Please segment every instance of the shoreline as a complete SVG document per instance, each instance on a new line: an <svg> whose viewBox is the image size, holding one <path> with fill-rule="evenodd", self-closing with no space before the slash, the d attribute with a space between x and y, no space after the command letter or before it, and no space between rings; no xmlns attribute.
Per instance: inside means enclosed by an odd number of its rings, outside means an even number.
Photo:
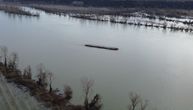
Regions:
<svg viewBox="0 0 193 110"><path fill-rule="evenodd" d="M193 10L187 11L189 10L182 10L164 9L143 9L145 10L138 8L124 8L116 9L118 8L90 7L71 6L61 5L40 5L34 4L29 6L29 7L44 11L48 13L59 15L68 15L73 18L89 20L104 22L117 23L119 24L130 25L140 26L158 28L164 29L168 29L172 31L193 32Z"/></svg>
<svg viewBox="0 0 193 110"><path fill-rule="evenodd" d="M8 56L4 57L0 62L0 76L2 75L8 83L12 83L16 85L19 89L24 90L21 88L25 87L25 93L27 88L27 92L39 102L43 103L44 107L48 108L51 110L100 110L102 105L101 104L100 99L98 94L97 94L93 97L88 97L92 99L90 100L84 100L88 103L81 105L76 105L71 103L72 95L72 90L70 86L68 86L64 87L64 91L62 93L58 88L54 89L52 87L53 74L50 72L46 72L46 71L43 65L39 65L38 70L38 76L37 74L38 79L33 79L32 76L31 68L30 66L26 67L23 71L17 68L17 61L18 57L16 53L12 54L13 59L8 59ZM2 48L3 54L7 55L7 50L6 48ZM86 82L85 84L89 83L90 82ZM91 89L91 88L92 87L88 88Z"/></svg>
<svg viewBox="0 0 193 110"><path fill-rule="evenodd" d="M33 17L39 17L40 15L36 13L37 14L32 13L21 8L22 7L17 4L16 5L12 4L0 4L0 11L4 11L6 13L20 15L28 16Z"/></svg>
<svg viewBox="0 0 193 110"><path fill-rule="evenodd" d="M64 97L60 95L58 95L54 93L49 94L48 90L46 90L46 89L42 87L37 85L36 81L32 79L23 78L22 75L22 74L21 70L4 67L6 66L2 63L0 63L0 71L5 78L8 82L12 82L17 85L20 86L26 87L28 90L31 96L35 97L37 100L44 103L46 107L51 108L55 107L53 108L55 109L52 110L58 110L54 108L61 107L62 106L61 103L65 104L64 105L68 102L65 100L64 101ZM56 102L58 103L53 103Z"/></svg>
<svg viewBox="0 0 193 110"><path fill-rule="evenodd" d="M1 101L0 103L1 109L6 110L32 110L30 109L37 110L49 110L51 109L44 107L42 103L38 102L34 97L30 97L32 96L27 91L25 87L16 85L17 84L12 83L8 83L4 76L3 77L1 72L0 74L0 95ZM3 99L3 103L2 101Z"/></svg>
<svg viewBox="0 0 193 110"><path fill-rule="evenodd" d="M168 29L169 30L174 31L178 31L192 33L193 31L193 10L186 10L180 9L176 10L170 9L153 9L147 8L149 9L137 8L120 8L98 7L84 7L80 6L54 5L46 5L30 4L32 5L18 4L14 5L14 3L2 3L4 4L0 4L0 12L1 10L7 13L21 15L37 17L41 16L40 15L36 13L35 14L25 10L21 8L22 6L27 7L33 8L35 9L45 11L43 12L59 15L67 15L70 17L78 19L82 19L95 21L104 22L114 23L128 25L132 25L142 27L140 26L155 28L160 28L164 30Z"/></svg>

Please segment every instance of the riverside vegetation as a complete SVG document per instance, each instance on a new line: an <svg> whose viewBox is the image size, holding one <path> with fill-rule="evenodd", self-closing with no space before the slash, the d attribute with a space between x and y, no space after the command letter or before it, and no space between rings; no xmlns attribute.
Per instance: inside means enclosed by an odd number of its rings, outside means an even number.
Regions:
<svg viewBox="0 0 193 110"><path fill-rule="evenodd" d="M97 21L115 23L138 26L151 27L155 28L168 29L172 31L174 31L193 32L193 11L178 9L179 10L169 9L153 9L127 8L110 8L90 7L71 6L57 5L31 5L31 7L37 9L42 10L48 13L51 13L59 15L67 15L74 18L90 20Z"/></svg>
<svg viewBox="0 0 193 110"><path fill-rule="evenodd" d="M42 10L48 13L51 13L59 15L67 15L74 18L90 20L104 22L117 23L127 25L132 25L140 27L142 26L146 27L150 27L154 28L163 29L165 30L168 29L172 31L193 32L193 12L191 11L184 10L160 9L144 9L146 10L135 8L123 8L119 9L111 8L106 8L86 7L71 6L57 5L38 5L34 4L29 6L36 9ZM0 6L0 10L2 10L7 13L14 14L29 16L39 17L40 15L36 13L32 13L21 8L22 7L18 5L8 4L1 4Z"/></svg>
<svg viewBox="0 0 193 110"><path fill-rule="evenodd" d="M21 8L21 6L9 4L0 4L0 12L1 10L4 11L6 13L12 14L23 15L28 16L39 17L39 14L35 13L32 13Z"/></svg>
<svg viewBox="0 0 193 110"><path fill-rule="evenodd" d="M1 54L0 69L0 73L9 81L7 82L12 82L19 86L23 86L23 87L27 88L31 95L35 97L39 101L44 103L46 107L50 108L53 110L100 110L102 106L101 101L100 95L96 94L93 98L89 97L90 91L94 83L90 80L86 79L82 81L84 92L85 97L83 105L75 105L70 102L73 92L70 86L65 86L62 94L58 89L53 89L52 85L53 77L53 73L48 71L46 71L45 67L41 64L38 66L37 71L37 79L33 79L32 76L31 66L27 66L22 72L18 67L18 56L16 53L12 53L9 57L8 52L8 51L6 47L2 47L1 50Z"/></svg>
<svg viewBox="0 0 193 110"><path fill-rule="evenodd" d="M36 79L32 78L33 74L31 68L31 66L27 66L23 71L19 69L18 68L19 58L17 53L13 52L12 54L8 55L8 50L5 46L1 47L0 68L0 74L4 76L7 80L9 82L15 83L20 88L25 87L30 94L30 95L34 97L39 101L44 103L44 105L52 110L101 110L103 105L101 101L101 96L97 93L94 97L90 97L90 95L94 82L93 80L90 80L86 78L82 80L81 81L83 89L84 97L84 101L83 105L75 105L71 103L71 100L73 96L73 92L70 86L64 86L63 92L61 92L57 89L53 89L52 85L53 77L54 74L51 72L46 70L43 64L38 65L37 68L37 74ZM148 106L148 101L144 100L136 93L131 92L129 96L129 103L128 110L146 110Z"/></svg>
<svg viewBox="0 0 193 110"><path fill-rule="evenodd" d="M83 85L84 95L84 103L81 105L76 105L71 103L71 100L73 96L73 92L70 86L65 86L63 92L59 91L59 89L55 89L52 87L53 77L54 74L51 72L46 70L46 69L43 64L38 65L37 70L37 75L34 79L33 77L34 73L32 73L31 66L27 66L24 70L22 70L18 68L18 63L19 59L17 53L13 53L10 55L8 55L8 49L5 47L1 47L0 72L7 80L8 82L12 82L19 86L20 88L25 87L27 88L29 93L39 101L44 103L45 106L52 109L53 110L98 110L102 109L103 104L102 104L100 95L98 94L94 95L94 97L90 97L90 93L93 85L94 84L93 80L86 79L81 81L82 85ZM146 110L148 105L148 101L143 101L139 95L135 93L131 93L129 99L129 104L128 109L131 110ZM2 11L3 10L8 13L15 14L31 16L26 14L22 12L19 11L23 10L17 6L0 5ZM15 6L17 8L16 11L6 11L9 10L15 10ZM110 21L113 23L113 20Z"/></svg>

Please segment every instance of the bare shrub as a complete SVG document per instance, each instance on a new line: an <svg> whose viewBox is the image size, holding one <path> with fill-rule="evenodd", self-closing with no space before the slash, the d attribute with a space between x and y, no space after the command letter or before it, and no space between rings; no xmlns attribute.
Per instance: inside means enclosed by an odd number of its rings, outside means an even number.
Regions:
<svg viewBox="0 0 193 110"><path fill-rule="evenodd" d="M137 106L138 106L141 100L139 95L136 93L131 92L129 97L130 99L129 110L135 110Z"/></svg>
<svg viewBox="0 0 193 110"><path fill-rule="evenodd" d="M99 94L96 94L92 100L90 102L91 96L91 95L94 83L94 80L90 80L87 78L81 80L83 86L84 98L85 96L84 101L84 105L86 110L100 110L102 107L101 98Z"/></svg>
<svg viewBox="0 0 193 110"><path fill-rule="evenodd" d="M102 107L101 96L98 94L96 94L89 104L89 108L92 110L100 110Z"/></svg>
<svg viewBox="0 0 193 110"><path fill-rule="evenodd" d="M147 100L143 101L141 97L139 97L141 96L136 93L131 92L129 96L129 98L130 100L128 109L131 110L146 110L146 109L148 105L148 101Z"/></svg>
<svg viewBox="0 0 193 110"><path fill-rule="evenodd" d="M146 109L148 105L148 100L144 100L146 101L141 101L140 104L140 110L146 110Z"/></svg>
<svg viewBox="0 0 193 110"><path fill-rule="evenodd" d="M66 85L65 87L64 85L64 96L67 101L70 101L72 98L73 92L70 86Z"/></svg>

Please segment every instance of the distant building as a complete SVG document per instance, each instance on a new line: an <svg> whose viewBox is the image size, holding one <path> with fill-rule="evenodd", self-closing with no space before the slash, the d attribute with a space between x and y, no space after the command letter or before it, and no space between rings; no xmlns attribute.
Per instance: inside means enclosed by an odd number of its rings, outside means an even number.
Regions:
<svg viewBox="0 0 193 110"><path fill-rule="evenodd" d="M73 0L72 5L77 6L83 6L84 4L84 2L82 1L74 1Z"/></svg>

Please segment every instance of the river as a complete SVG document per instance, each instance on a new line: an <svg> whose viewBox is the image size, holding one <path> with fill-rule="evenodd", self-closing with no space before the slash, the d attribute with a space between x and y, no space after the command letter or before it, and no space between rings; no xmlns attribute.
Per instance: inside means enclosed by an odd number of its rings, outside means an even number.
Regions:
<svg viewBox="0 0 193 110"><path fill-rule="evenodd" d="M94 93L98 93L102 96L103 108L105 110L127 110L129 101L129 92L135 92L140 94L143 99L147 99L149 102L149 110L192 110L193 106L193 38L191 33L175 32L159 29L140 27L119 24L115 24L71 18L68 16L59 16L38 11L40 14L40 18L11 15L1 12L0 13L0 45L7 46L10 52L17 52L19 55L20 69L25 68L29 63L33 68L33 72L36 73L36 66L41 63L45 65L47 69L54 73L54 88L58 88L62 90L64 85L70 85L73 90L73 98L72 102L76 104L83 104L83 96L81 83L81 79L86 77L95 81L92 96ZM84 44L92 44L119 48L119 51L114 51L99 49L85 47Z"/></svg>

